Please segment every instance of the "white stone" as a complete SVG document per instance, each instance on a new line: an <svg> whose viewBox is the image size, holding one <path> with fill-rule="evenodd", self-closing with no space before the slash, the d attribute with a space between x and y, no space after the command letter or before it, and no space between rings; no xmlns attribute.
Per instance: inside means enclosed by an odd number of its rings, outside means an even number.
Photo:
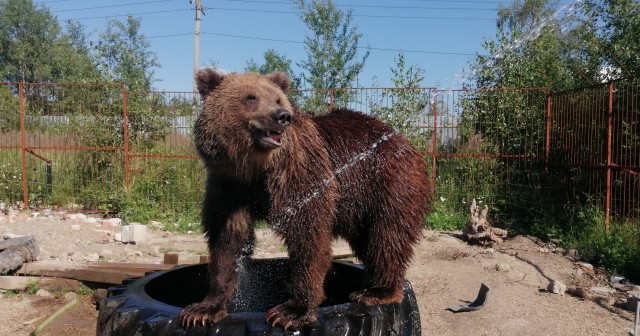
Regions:
<svg viewBox="0 0 640 336"><path fill-rule="evenodd" d="M70 220L77 220L82 221L86 219L88 217L84 214L80 213L77 213L73 214L68 214L67 217Z"/></svg>
<svg viewBox="0 0 640 336"><path fill-rule="evenodd" d="M78 225L72 225L69 227L73 230L80 230L80 226Z"/></svg>
<svg viewBox="0 0 640 336"><path fill-rule="evenodd" d="M114 253L112 250L108 249L103 249L105 250L101 250L99 254L99 257L103 257L102 258L107 260L113 257Z"/></svg>
<svg viewBox="0 0 640 336"><path fill-rule="evenodd" d="M608 296L613 294L616 293L616 289L609 287L593 286L595 287L591 287L591 291L595 294L603 296Z"/></svg>
<svg viewBox="0 0 640 336"><path fill-rule="evenodd" d="M80 262L85 260L85 259L84 255L80 252L75 252L70 255L70 260L76 262Z"/></svg>
<svg viewBox="0 0 640 336"><path fill-rule="evenodd" d="M511 266L507 264L501 263L496 265L496 270L498 271L509 272L511 270Z"/></svg>
<svg viewBox="0 0 640 336"><path fill-rule="evenodd" d="M139 224L131 224L129 225L123 226L122 234L121 238L123 243L131 243L138 244L142 242L146 241L146 226Z"/></svg>
<svg viewBox="0 0 640 336"><path fill-rule="evenodd" d="M566 291L567 287L563 283L553 280L548 286L547 290L552 293L562 295L564 295Z"/></svg>
<svg viewBox="0 0 640 336"><path fill-rule="evenodd" d="M85 256L85 260L89 262L98 262L100 257L98 253L90 253Z"/></svg>
<svg viewBox="0 0 640 336"><path fill-rule="evenodd" d="M113 237L114 241L121 242L122 242L122 233L115 233Z"/></svg>
<svg viewBox="0 0 640 336"><path fill-rule="evenodd" d="M55 296L51 293L43 289L39 289L35 294L35 295L43 297L53 297Z"/></svg>
<svg viewBox="0 0 640 336"><path fill-rule="evenodd" d="M84 223L91 224L97 224L98 222L99 221L95 218L93 217L89 217L85 219L84 218Z"/></svg>
<svg viewBox="0 0 640 336"><path fill-rule="evenodd" d="M122 219L118 218L111 218L109 219L105 219L101 221L101 224L106 227L121 226L122 224Z"/></svg>

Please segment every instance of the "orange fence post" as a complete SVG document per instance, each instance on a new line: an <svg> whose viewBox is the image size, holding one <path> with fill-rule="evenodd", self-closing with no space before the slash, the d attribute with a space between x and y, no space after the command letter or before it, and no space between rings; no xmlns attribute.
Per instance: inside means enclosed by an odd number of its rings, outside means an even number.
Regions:
<svg viewBox="0 0 640 336"><path fill-rule="evenodd" d="M20 120L21 149L22 172L23 192L23 201L24 207L26 210L29 206L28 193L27 178L26 155L26 133L25 116L24 93L24 83L18 83L19 106Z"/></svg>
<svg viewBox="0 0 640 336"><path fill-rule="evenodd" d="M437 97L438 93L435 91L433 102L433 112L434 118L433 133L432 156L432 177L433 181L432 185L432 189L435 197L436 185L437 163L437 120L438 112L437 103L438 105Z"/></svg>
<svg viewBox="0 0 640 336"><path fill-rule="evenodd" d="M128 110L127 91L123 83L122 87L123 101L123 136L124 142L123 146L124 154L123 152L124 157L125 181L125 189L130 192L130 173L129 150L129 143L128 120Z"/></svg>
<svg viewBox="0 0 640 336"><path fill-rule="evenodd" d="M605 229L608 233L610 224L611 198L611 190L612 186L611 182L612 176L612 161L613 155L612 151L613 139L613 100L614 82L610 82L608 86L608 112L607 120L608 118L607 143L607 159L606 182L606 201L605 224Z"/></svg>

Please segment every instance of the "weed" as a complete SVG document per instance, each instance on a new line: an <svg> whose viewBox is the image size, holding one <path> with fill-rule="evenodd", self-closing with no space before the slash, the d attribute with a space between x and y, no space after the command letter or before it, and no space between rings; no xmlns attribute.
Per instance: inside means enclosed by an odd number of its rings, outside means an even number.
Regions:
<svg viewBox="0 0 640 336"><path fill-rule="evenodd" d="M40 288L40 287L39 283L35 280L29 280L26 285L26 291L28 294L35 295L38 291Z"/></svg>
<svg viewBox="0 0 640 336"><path fill-rule="evenodd" d="M79 287L75 292L76 294L81 295L88 295L96 293L94 292L96 291L92 289L81 283Z"/></svg>
<svg viewBox="0 0 640 336"><path fill-rule="evenodd" d="M6 291L2 293L3 298L15 298L20 297L20 291L16 290L6 290Z"/></svg>

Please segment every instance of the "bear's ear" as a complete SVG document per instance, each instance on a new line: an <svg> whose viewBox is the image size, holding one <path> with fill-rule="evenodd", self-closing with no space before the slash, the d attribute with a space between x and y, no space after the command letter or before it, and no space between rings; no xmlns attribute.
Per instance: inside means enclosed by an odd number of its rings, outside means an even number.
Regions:
<svg viewBox="0 0 640 336"><path fill-rule="evenodd" d="M265 76L268 79L277 85L284 91L286 92L289 88L291 84L291 80L290 78L286 73L282 72L274 72Z"/></svg>
<svg viewBox="0 0 640 336"><path fill-rule="evenodd" d="M196 83L197 89L201 96L203 98L212 91L224 80L225 76L213 70L214 69L206 68L198 71L195 76Z"/></svg>

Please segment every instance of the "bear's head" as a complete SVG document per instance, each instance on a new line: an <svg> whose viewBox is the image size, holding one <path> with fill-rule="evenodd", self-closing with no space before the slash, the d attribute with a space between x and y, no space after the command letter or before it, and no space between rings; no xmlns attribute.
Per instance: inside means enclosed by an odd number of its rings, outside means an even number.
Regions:
<svg viewBox="0 0 640 336"><path fill-rule="evenodd" d="M196 145L201 155L205 157L210 157L217 152L224 151L231 157L245 157L252 152L269 153L285 145L287 136L286 129L294 121L293 108L285 93L292 82L286 73L276 72L266 75L251 73L240 74L236 73L224 74L208 68L198 71L195 77L198 91L202 97L204 104L202 112L198 118L195 129L196 139Z"/></svg>

